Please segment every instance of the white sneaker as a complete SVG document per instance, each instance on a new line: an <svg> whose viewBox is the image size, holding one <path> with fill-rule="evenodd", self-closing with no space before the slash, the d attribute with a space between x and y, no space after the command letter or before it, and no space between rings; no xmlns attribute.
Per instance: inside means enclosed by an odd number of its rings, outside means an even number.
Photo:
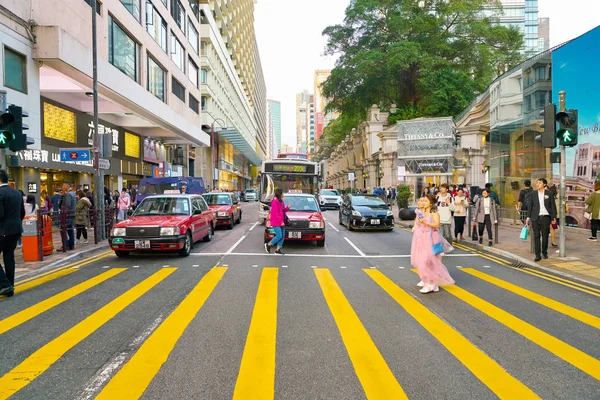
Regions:
<svg viewBox="0 0 600 400"><path fill-rule="evenodd" d="M89 242L87 239L83 241L84 244L88 244Z"/></svg>
<svg viewBox="0 0 600 400"><path fill-rule="evenodd" d="M74 243L77 245L81 244L82 243L78 240Z"/></svg>
<svg viewBox="0 0 600 400"><path fill-rule="evenodd" d="M424 287L424 283L422 280L416 285L419 287Z"/></svg>
<svg viewBox="0 0 600 400"><path fill-rule="evenodd" d="M439 288L438 285L426 285L420 290L418 290L422 293L427 294L425 293L435 292L439 292Z"/></svg>

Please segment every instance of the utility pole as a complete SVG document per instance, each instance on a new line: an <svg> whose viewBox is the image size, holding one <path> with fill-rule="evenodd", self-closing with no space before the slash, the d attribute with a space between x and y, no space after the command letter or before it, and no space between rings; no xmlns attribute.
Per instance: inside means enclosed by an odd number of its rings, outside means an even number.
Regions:
<svg viewBox="0 0 600 400"><path fill-rule="evenodd" d="M0 114L6 112L7 108L7 92L4 90L0 90ZM6 162L6 153L4 148L0 148L0 168L2 168ZM8 174L8 168L6 165L4 168Z"/></svg>
<svg viewBox="0 0 600 400"><path fill-rule="evenodd" d="M105 217L104 190L103 174L99 164L99 160L102 153L102 148L103 140L100 139L98 128L99 124L98 117L98 82L97 59L97 15L96 11L97 5L97 0L91 0L92 18L92 51L93 57L92 61L93 73L93 115L94 135L93 139L94 149L94 195L96 211L96 238L99 240L105 240Z"/></svg>
<svg viewBox="0 0 600 400"><path fill-rule="evenodd" d="M560 163L560 180L559 203L559 217L560 221L559 238L559 254L561 258L566 257L566 234L565 230L566 224L566 146L562 145L560 147L561 160ZM563 90L559 92L559 107L561 112L566 111L566 91Z"/></svg>

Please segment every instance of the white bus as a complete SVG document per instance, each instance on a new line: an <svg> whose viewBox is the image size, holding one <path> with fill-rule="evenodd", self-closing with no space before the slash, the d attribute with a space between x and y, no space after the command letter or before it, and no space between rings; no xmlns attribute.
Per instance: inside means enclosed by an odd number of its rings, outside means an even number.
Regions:
<svg viewBox="0 0 600 400"><path fill-rule="evenodd" d="M270 203L274 197L274 193L277 188L281 188L284 193L308 193L316 196L317 192L319 177L319 168L318 163L307 160L299 159L289 159L283 158L270 161L264 161L261 166L260 185L260 193L259 218L262 222L267 216L270 208Z"/></svg>

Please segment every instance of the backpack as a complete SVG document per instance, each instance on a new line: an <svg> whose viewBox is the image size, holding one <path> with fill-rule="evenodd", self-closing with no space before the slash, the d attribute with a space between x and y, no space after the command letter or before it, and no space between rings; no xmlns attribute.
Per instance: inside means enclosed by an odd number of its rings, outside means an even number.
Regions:
<svg viewBox="0 0 600 400"><path fill-rule="evenodd" d="M528 210L528 206L531 198L531 194L535 191L534 190L530 188L528 189L524 189L525 193L524 195L522 204L521 209L522 211L526 211Z"/></svg>

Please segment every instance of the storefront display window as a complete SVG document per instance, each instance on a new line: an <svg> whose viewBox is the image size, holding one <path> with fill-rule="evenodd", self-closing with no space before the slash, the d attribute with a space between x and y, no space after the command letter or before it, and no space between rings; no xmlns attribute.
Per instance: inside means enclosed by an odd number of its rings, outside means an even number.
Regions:
<svg viewBox="0 0 600 400"><path fill-rule="evenodd" d="M44 137L48 138L71 143L76 143L77 136L76 121L76 116L73 112L57 107L44 101L43 106Z"/></svg>
<svg viewBox="0 0 600 400"><path fill-rule="evenodd" d="M141 141L139 136L126 132L125 133L125 155L131 157L139 159L141 156Z"/></svg>

